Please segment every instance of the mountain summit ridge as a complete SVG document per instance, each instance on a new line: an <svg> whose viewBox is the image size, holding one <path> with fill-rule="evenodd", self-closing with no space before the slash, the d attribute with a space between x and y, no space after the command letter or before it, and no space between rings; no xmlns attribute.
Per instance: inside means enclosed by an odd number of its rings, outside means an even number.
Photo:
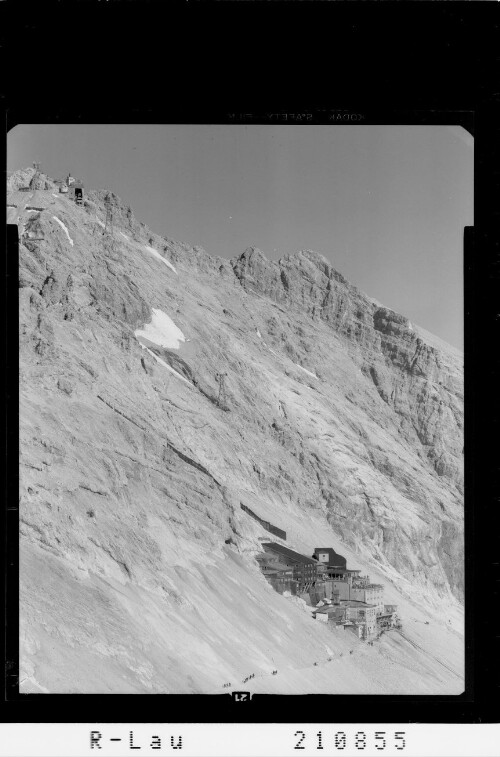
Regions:
<svg viewBox="0 0 500 757"><path fill-rule="evenodd" d="M455 351L430 344L406 318L371 301L318 254L307 250L270 262L258 248L249 248L230 261L153 232L116 195L110 194L113 211L113 244L104 236L105 190L89 190L81 207L54 189L20 192L30 172L9 176L8 217L20 227L21 657L29 691L93 691L92 671L101 671L100 691L210 691L249 663L264 669L271 654L289 668L291 655L312 667L318 645L345 645L268 587L254 560L265 531L240 508L242 503L287 532L287 543L307 554L325 542L386 585L387 596L418 620L407 632L458 672L455 677L431 668L418 679L403 664L398 681L363 653L363 663L345 662L345 676L306 678L313 691L398 693L405 684L422 693L460 692L460 622L463 593L462 501L463 401L461 362ZM297 693L302 683L290 673L284 689ZM286 651L268 635L286 634ZM225 374L225 408L220 403L220 377ZM383 641L392 660L398 659L392 640ZM432 617L432 635L426 637L425 617ZM128 629L119 643L119 626L125 622ZM269 692L280 682L263 681ZM97 625L85 613L92 606ZM296 638L285 630L292 623Z"/></svg>

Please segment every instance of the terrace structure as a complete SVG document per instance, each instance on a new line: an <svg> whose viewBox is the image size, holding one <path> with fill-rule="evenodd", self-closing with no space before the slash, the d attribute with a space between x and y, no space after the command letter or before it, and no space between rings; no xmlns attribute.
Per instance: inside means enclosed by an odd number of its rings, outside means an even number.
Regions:
<svg viewBox="0 0 500 757"><path fill-rule="evenodd" d="M377 615L377 626L378 630L385 630L391 628L401 628L401 622L397 613L397 605L390 604L392 605L384 605L383 612Z"/></svg>
<svg viewBox="0 0 500 757"><path fill-rule="evenodd" d="M327 570L327 574L328 578L338 580L346 580L352 583L353 580L358 578L361 571L360 569L352 569L344 568L340 567L328 566Z"/></svg>

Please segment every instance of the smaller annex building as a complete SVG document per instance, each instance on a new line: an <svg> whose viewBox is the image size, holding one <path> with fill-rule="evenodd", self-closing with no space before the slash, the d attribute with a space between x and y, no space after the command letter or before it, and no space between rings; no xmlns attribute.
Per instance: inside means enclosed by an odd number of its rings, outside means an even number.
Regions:
<svg viewBox="0 0 500 757"><path fill-rule="evenodd" d="M341 601L341 606L345 607L347 620L359 624L362 629L361 638L371 638L375 635L377 630L376 613L376 607L361 601L351 600L346 601Z"/></svg>

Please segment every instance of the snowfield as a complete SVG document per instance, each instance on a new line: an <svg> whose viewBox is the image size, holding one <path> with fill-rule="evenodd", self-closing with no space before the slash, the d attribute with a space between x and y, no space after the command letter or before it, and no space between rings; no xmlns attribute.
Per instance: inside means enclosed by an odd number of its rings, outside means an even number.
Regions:
<svg viewBox="0 0 500 757"><path fill-rule="evenodd" d="M139 342L142 344L143 348L148 346L141 342L141 338L160 347L175 349L179 349L181 342L185 342L185 336L168 315L159 309L152 309L152 320L150 324L146 324L142 329L137 329L134 333Z"/></svg>
<svg viewBox="0 0 500 757"><path fill-rule="evenodd" d="M162 262L175 273L177 274L177 272L174 266L159 253L158 251L151 247L147 245L145 245L145 249L151 254Z"/></svg>
<svg viewBox="0 0 500 757"><path fill-rule="evenodd" d="M66 226L58 217L54 216L53 215L53 219L62 227L65 232L69 242L70 242L71 246L74 246L74 242L70 235L68 230Z"/></svg>

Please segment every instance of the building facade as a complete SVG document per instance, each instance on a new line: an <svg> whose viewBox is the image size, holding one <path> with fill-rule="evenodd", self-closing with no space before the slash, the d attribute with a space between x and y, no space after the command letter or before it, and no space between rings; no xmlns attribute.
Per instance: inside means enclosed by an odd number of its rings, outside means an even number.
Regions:
<svg viewBox="0 0 500 757"><path fill-rule="evenodd" d="M277 543L272 542L270 543L263 543L262 546L266 553L276 556L281 564L293 570L293 579L298 582L300 591L307 590L316 583L318 577L317 562L313 559L292 550Z"/></svg>
<svg viewBox="0 0 500 757"><path fill-rule="evenodd" d="M332 588L332 594L335 593L337 594L340 600L346 600L350 599L350 585L347 580L333 579L329 579L328 583Z"/></svg>
<svg viewBox="0 0 500 757"><path fill-rule="evenodd" d="M361 638L369 639L375 636L377 632L376 607L359 601L354 600L344 603L346 610L346 619L361 626L362 630Z"/></svg>
<svg viewBox="0 0 500 757"><path fill-rule="evenodd" d="M383 585L377 584L364 584L360 586L353 583L350 589L350 594L349 598L355 600L359 600L368 604L375 605L376 609L376 614L381 614L384 612L383 593L384 588Z"/></svg>
<svg viewBox="0 0 500 757"><path fill-rule="evenodd" d="M76 204L83 204L84 187L83 183L77 180L73 180L71 184L69 185L68 190L68 195L71 199L75 200Z"/></svg>
<svg viewBox="0 0 500 757"><path fill-rule="evenodd" d="M293 578L293 569L281 564L277 556L265 554L266 555L258 555L257 558L261 572L276 592L283 594L287 590L293 595L297 595L298 583Z"/></svg>
<svg viewBox="0 0 500 757"><path fill-rule="evenodd" d="M340 598L340 594L339 590L335 586L333 581L329 579L323 580L323 585L325 589L325 597L333 602L338 604Z"/></svg>

